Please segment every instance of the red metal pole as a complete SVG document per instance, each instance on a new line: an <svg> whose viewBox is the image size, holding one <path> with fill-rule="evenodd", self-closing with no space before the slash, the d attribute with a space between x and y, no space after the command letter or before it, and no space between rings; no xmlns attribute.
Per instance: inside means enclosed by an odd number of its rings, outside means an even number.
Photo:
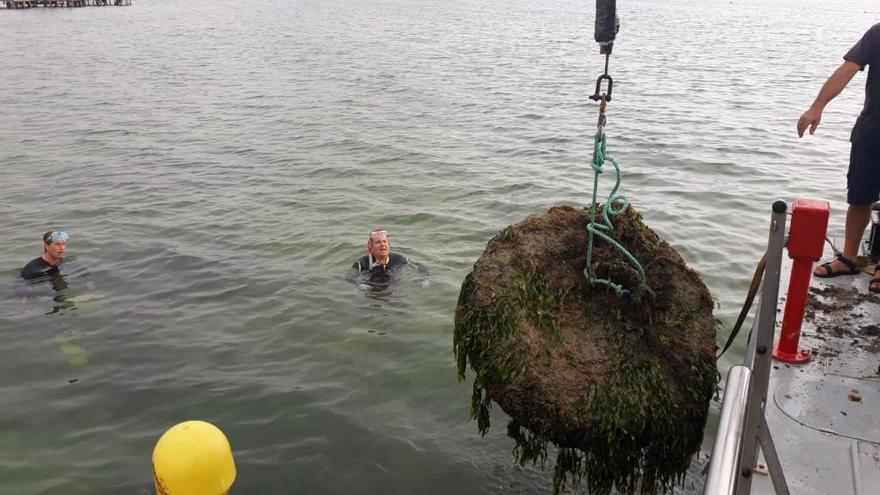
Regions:
<svg viewBox="0 0 880 495"><path fill-rule="evenodd" d="M799 340L812 272L813 263L819 260L822 254L830 210L830 204L826 201L809 200L800 198L794 202L788 245L789 257L794 260L787 296L784 315L779 339L775 346L772 354L774 358L780 361L797 364L805 363L811 359L809 350L799 349Z"/></svg>
<svg viewBox="0 0 880 495"><path fill-rule="evenodd" d="M773 351L773 357L780 361L798 364L805 363L810 360L810 351L798 348L805 307L807 300L813 262L806 259L794 259L787 295L784 316L779 340Z"/></svg>

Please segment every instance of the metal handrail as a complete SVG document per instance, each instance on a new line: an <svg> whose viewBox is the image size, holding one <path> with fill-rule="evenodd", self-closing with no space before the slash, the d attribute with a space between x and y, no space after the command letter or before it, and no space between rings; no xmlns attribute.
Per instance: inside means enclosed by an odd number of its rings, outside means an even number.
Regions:
<svg viewBox="0 0 880 495"><path fill-rule="evenodd" d="M717 435L713 448L709 471L704 493L716 495L733 495L735 491L741 456L752 373L748 366L738 365L731 368L728 377Z"/></svg>
<svg viewBox="0 0 880 495"><path fill-rule="evenodd" d="M765 419L765 411L771 362L771 352L775 327L783 249L785 245L786 203L778 201L773 204L764 277L756 316L743 364L730 368L722 406L722 412L710 462L709 472L704 490L704 495L733 494L742 495L750 493L752 473L759 447L764 451L775 490L779 495L788 495L788 490Z"/></svg>

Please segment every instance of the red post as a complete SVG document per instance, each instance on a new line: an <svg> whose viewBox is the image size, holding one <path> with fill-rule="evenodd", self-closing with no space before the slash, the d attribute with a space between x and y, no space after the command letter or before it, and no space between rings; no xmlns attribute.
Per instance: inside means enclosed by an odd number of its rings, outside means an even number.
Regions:
<svg viewBox="0 0 880 495"><path fill-rule="evenodd" d="M799 348L799 339L812 271L813 263L821 259L830 211L830 204L826 201L809 200L800 198L794 201L788 245L789 257L794 260L787 296L780 337L773 351L773 357L780 361L797 364L806 363L810 358L810 352Z"/></svg>

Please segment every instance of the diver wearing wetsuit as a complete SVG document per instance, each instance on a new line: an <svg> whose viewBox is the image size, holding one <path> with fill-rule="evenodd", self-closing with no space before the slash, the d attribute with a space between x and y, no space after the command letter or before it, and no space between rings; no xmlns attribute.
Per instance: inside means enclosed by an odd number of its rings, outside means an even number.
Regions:
<svg viewBox="0 0 880 495"><path fill-rule="evenodd" d="M353 283L359 274L366 273L373 275L386 274L402 266L410 264L418 270L423 279L423 285L427 285L428 275L427 269L415 263L409 261L407 257L390 251L390 243L386 230L382 229L375 229L370 232L367 248L368 254L360 258L353 263L346 279Z"/></svg>
<svg viewBox="0 0 880 495"><path fill-rule="evenodd" d="M56 231L50 230L43 235L44 249L44 253L39 257L31 261L21 270L20 277L26 280L31 280L44 277L52 277L60 274L59 268L64 260L63 260L66 250L66 241L69 235L63 231Z"/></svg>

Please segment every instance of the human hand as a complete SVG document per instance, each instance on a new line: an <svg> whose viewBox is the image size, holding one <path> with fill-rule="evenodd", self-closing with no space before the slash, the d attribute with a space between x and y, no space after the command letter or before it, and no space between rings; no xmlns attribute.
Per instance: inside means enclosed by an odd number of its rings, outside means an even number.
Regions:
<svg viewBox="0 0 880 495"><path fill-rule="evenodd" d="M809 125L809 133L813 135L821 120L822 111L811 107L800 117L797 123L797 130L799 138L804 136L804 132Z"/></svg>

